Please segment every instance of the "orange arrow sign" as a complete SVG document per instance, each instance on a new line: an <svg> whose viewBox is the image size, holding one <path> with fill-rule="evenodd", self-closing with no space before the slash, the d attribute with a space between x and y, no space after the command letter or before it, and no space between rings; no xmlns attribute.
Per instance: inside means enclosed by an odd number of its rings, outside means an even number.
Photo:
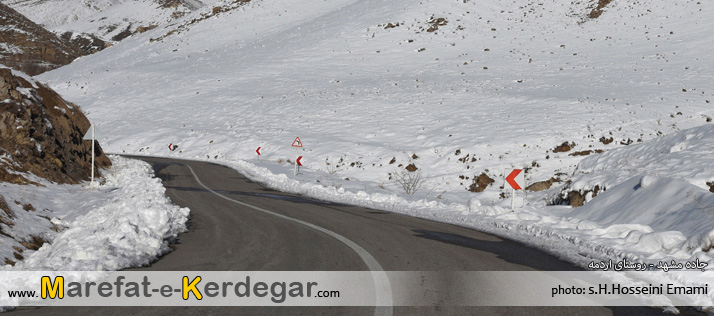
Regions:
<svg viewBox="0 0 714 316"><path fill-rule="evenodd" d="M515 190L521 190L524 185L524 177L522 173L522 169L514 169L505 179L508 184Z"/></svg>
<svg viewBox="0 0 714 316"><path fill-rule="evenodd" d="M301 160L303 157L304 156L299 156L296 161L296 162L298 166L303 166L301 162Z"/></svg>
<svg viewBox="0 0 714 316"><path fill-rule="evenodd" d="M256 153L259 155L261 155L260 151L261 147L259 147L256 149Z"/></svg>

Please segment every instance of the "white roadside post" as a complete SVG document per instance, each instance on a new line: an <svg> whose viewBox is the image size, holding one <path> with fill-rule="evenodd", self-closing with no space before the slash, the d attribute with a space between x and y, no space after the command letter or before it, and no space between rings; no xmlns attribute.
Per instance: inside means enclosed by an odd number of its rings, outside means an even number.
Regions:
<svg viewBox="0 0 714 316"><path fill-rule="evenodd" d="M95 128L94 124L91 124L90 128L88 130L85 135L84 134L83 140L91 140L92 144L91 151L91 176L90 189L93 189L94 185L94 176L95 154L95 141L96 137L95 132Z"/></svg>
<svg viewBox="0 0 714 316"><path fill-rule="evenodd" d="M510 187L512 190L511 208L513 212L515 208L515 196L516 190L523 190L525 186L525 181L524 174L522 169L513 169L508 176L505 177L505 183L504 187Z"/></svg>

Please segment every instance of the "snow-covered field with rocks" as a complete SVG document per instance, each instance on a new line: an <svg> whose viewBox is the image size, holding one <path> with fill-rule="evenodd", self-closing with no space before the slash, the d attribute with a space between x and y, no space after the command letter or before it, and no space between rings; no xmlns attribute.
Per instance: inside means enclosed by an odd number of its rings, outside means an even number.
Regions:
<svg viewBox="0 0 714 316"><path fill-rule="evenodd" d="M585 267L593 260L625 259L650 263L696 261L713 262L714 214L714 130L714 65L708 49L714 46L713 4L702 1L611 1L597 19L587 17L596 1L515 0L508 3L487 1L336 0L332 1L263 0L247 2L218 1L171 23L131 37L110 48L38 77L71 101L81 106L97 127L100 141L107 152L204 160L226 164L271 187L323 199L367 206L477 228L539 247ZM504 175L514 168L525 169L528 184L551 180L548 190L516 194L516 211L510 209L510 192L502 188ZM404 177L421 175L421 188L411 195L397 182ZM577 192L586 204L578 208L560 204ZM293 163L299 154L305 165L297 176L293 175ZM299 136L305 146L297 151L290 145Z"/></svg>

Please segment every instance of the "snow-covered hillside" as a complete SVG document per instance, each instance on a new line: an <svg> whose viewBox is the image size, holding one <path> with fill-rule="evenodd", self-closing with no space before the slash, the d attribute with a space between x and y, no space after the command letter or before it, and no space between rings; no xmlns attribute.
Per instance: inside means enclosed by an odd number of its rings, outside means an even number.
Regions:
<svg viewBox="0 0 714 316"><path fill-rule="evenodd" d="M130 0L3 0L2 2L18 11L35 22L59 34L67 32L79 34L85 33L97 36L106 41L118 41L137 31L156 26L170 21L176 17L180 16L211 3L213 0Z"/></svg>
<svg viewBox="0 0 714 316"><path fill-rule="evenodd" d="M334 0L330 1L264 0L247 2L219 1L169 24L134 36L106 50L39 77L69 99L81 105L105 136L101 140L109 152L212 160L232 165L271 185L291 191L388 209L490 230L534 243L582 264L590 256L654 260L704 258L711 261L711 226L658 225L681 217L712 224L708 208L714 202L704 186L714 178L698 157L712 156L714 64L707 49L714 46L713 3L695 0L650 2L614 0L596 20L586 17L597 2L447 0ZM504 169L525 168L528 183L555 179L553 188L526 196L526 206L511 213L501 188ZM692 203L649 203L647 207L672 206L668 211L684 213L640 218L615 214L633 206L625 200L640 194L652 199L685 198L689 191ZM548 205L570 190L592 190L597 185L608 190L582 209ZM394 182L408 167L425 178L422 189L409 196ZM290 145L299 136L306 147L298 151L307 167L296 178L291 171L296 152ZM658 157L659 150L670 150L681 139L696 141L697 146L682 145L689 155ZM650 166L669 167L673 161L696 168L694 172L651 173ZM584 251L559 250L570 245ZM260 145L263 154L259 161L255 151ZM179 145L175 151L168 150L169 144ZM659 136L674 135L659 142Z"/></svg>
<svg viewBox="0 0 714 316"><path fill-rule="evenodd" d="M345 177L388 183L389 173L413 163L431 178L438 191L465 192L482 171L497 179L507 167L529 168L527 178L532 182L568 176L583 156L571 156L575 152L608 150L626 143L644 141L685 128L702 125L714 117L711 103L712 63L700 50L713 45L707 15L713 7L695 1L637 5L615 0L598 20L585 20L586 5L564 5L557 1L498 3L482 1L333 1L315 4L284 0L268 0L255 2L192 24L195 15L184 18L183 23L159 28L133 38L103 54L84 58L73 65L40 78L85 108L109 137L104 139L109 149L118 152L226 159L255 159L255 148L262 146L266 159L295 159L290 143L298 135L305 143L304 156L311 169L329 170L326 159ZM570 152L553 153L563 141L576 144ZM180 144L176 153L166 150L169 143ZM438 31L427 32L442 17Z"/></svg>

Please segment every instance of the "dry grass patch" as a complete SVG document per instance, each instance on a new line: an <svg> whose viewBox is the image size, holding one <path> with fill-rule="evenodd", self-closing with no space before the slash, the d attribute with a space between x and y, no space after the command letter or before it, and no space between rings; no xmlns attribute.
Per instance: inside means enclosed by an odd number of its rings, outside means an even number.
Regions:
<svg viewBox="0 0 714 316"><path fill-rule="evenodd" d="M41 248L42 246L46 241L42 237L34 235L30 235L31 240L29 241L24 241L20 242L24 247L30 250L37 250Z"/></svg>

